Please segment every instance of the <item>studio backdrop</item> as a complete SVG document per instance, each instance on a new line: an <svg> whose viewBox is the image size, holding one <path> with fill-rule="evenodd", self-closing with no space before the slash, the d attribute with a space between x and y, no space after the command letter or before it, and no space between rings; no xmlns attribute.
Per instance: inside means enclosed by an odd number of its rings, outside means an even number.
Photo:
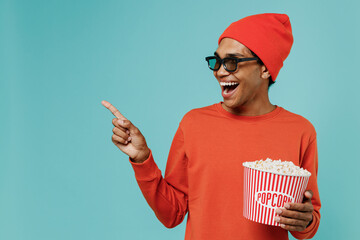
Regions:
<svg viewBox="0 0 360 240"><path fill-rule="evenodd" d="M293 47L269 93L270 102L307 118L314 126L317 132L319 160L318 184L322 203L320 228L314 239L353 239L360 234L358 224L359 210L357 206L360 164L358 160L359 138L359 78L357 73L359 60L360 18L358 12L360 5L357 1L280 1L198 0L171 1L61 0L0 0L0 238L6 240L134 239L184 239L186 219L177 227L170 230L161 224L145 200L138 186L127 155L121 152L111 141L113 115L100 104L103 99L109 101L140 129L153 153L155 161L164 175L171 142L181 119L189 110L220 102L222 98L219 86L212 72L208 69L205 57L213 54L217 47L218 37L230 23L249 15L268 12L285 13L290 17L294 38Z"/></svg>

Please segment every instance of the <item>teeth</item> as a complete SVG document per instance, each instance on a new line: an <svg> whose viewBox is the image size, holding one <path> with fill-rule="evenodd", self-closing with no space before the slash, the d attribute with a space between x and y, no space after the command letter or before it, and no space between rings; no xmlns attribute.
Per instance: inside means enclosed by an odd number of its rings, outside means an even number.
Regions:
<svg viewBox="0 0 360 240"><path fill-rule="evenodd" d="M220 85L223 86L228 86L237 85L240 83L232 82L220 82Z"/></svg>

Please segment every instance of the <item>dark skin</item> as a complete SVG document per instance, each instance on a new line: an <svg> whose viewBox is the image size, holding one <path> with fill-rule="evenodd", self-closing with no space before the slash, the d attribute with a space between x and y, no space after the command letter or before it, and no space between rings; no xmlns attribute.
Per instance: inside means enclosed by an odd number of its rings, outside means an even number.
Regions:
<svg viewBox="0 0 360 240"><path fill-rule="evenodd" d="M276 107L270 103L268 95L268 81L270 74L265 65L258 64L257 61L251 61L247 62L242 62L238 63L238 69L234 72L227 72L222 65L218 71L214 71L214 75L218 82L225 81L234 81L239 83L238 89L236 91L229 99L224 99L223 108L229 112L237 115L250 116L255 116L265 114L273 111ZM216 51L220 58L223 58L232 53L240 54L239 58L249 57L253 57L249 49L239 42L230 38L224 38Z"/></svg>
<svg viewBox="0 0 360 240"><path fill-rule="evenodd" d="M275 221L279 222L281 227L287 230L292 231L301 231L305 230L307 226L311 224L313 218L313 214L314 209L311 200L313 194L311 190L307 190L304 194L304 198L302 203L286 203L284 208L280 208L276 209L276 213L280 216L275 218Z"/></svg>
<svg viewBox="0 0 360 240"><path fill-rule="evenodd" d="M268 95L268 80L270 75L265 65L260 65L255 61L250 62L243 62L239 63L237 71L230 73L225 70L222 65L218 71L214 72L214 75L218 81L237 81L239 84L237 91L230 99L226 99L222 107L226 110L236 115L253 116L265 114L274 110L275 106L270 103ZM102 101L102 105L108 109L116 117L112 121L114 126L113 130L112 141L119 149L130 157L131 161L138 163L142 163L150 156L150 150L147 145L146 141L140 130L117 109L110 103L106 101ZM302 203L286 203L284 208L275 210L279 213L279 222L282 228L291 231L302 231L311 223L312 219L313 206L311 202L312 192L306 190L304 199ZM224 38L221 42L216 52L217 52L220 58L224 58L228 53L238 53L243 55L239 57L253 57L249 49L240 43L230 38Z"/></svg>
<svg viewBox="0 0 360 240"><path fill-rule="evenodd" d="M239 83L238 89L236 91L230 98L224 99L222 106L225 110L236 115L249 116L255 116L265 114L274 110L276 106L271 104L269 100L268 91L269 80L270 74L265 65L261 65L254 61L247 62L242 62L238 63L238 69L234 72L227 72L222 65L218 71L214 71L214 75L220 84L221 81L235 81ZM280 223L280 226L284 229L291 231L302 231L312 222L314 209L311 201L312 193L310 189L304 193L304 198L302 203L286 203L284 208L279 208L275 211L280 215L275 220ZM221 59L231 54L239 54L238 58L253 57L250 50L245 46L236 40L229 38L223 38L216 52Z"/></svg>

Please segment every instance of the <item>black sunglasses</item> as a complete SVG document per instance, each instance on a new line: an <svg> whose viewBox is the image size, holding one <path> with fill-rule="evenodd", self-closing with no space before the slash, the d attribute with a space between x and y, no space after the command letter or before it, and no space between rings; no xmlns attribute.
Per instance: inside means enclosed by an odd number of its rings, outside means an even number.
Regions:
<svg viewBox="0 0 360 240"><path fill-rule="evenodd" d="M204 59L208 62L208 66L211 70L216 71L218 71L220 68L221 64L225 67L223 68L229 72L233 72L237 70L237 66L239 62L243 62L248 61L258 60L260 58L255 57L251 58L243 58L229 57L221 59L219 57L215 56L209 56Z"/></svg>

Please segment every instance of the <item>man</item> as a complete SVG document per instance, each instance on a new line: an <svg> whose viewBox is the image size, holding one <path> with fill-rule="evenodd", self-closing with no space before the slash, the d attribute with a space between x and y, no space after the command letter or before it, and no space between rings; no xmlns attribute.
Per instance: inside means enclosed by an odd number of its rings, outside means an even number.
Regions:
<svg viewBox="0 0 360 240"><path fill-rule="evenodd" d="M318 228L320 220L320 201L317 184L317 150L315 129L309 121L302 117L270 103L268 95L269 84L274 82L292 46L293 39L289 17L284 14L258 14L241 19L231 24L218 39L219 45L213 56L205 58L219 83L224 101L205 107L191 110L183 117L175 134L169 154L164 179L143 136L138 129L108 102L102 101L103 105L112 111L117 118L113 119L114 126L112 140L117 147L129 156L129 160L134 170L136 179L145 198L159 220L168 228L176 227L188 213L185 240L252 239L288 239L288 231L298 239L310 238L314 236ZM272 226L253 222L243 217L243 162L269 158L289 161L310 171L311 175L304 197L303 203L287 203L283 209L277 209L279 226Z"/></svg>

